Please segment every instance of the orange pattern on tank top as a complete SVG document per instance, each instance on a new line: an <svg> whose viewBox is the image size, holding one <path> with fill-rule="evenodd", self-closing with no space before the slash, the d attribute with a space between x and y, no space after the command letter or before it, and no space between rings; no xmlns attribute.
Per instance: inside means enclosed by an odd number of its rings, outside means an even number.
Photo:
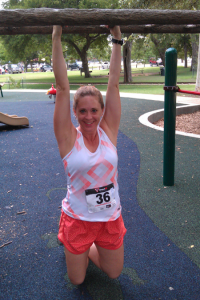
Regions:
<svg viewBox="0 0 200 300"><path fill-rule="evenodd" d="M82 214L77 215L77 213L76 215L70 206L69 203L64 201L63 203L64 207L65 208L72 214L75 219L80 219L80 216L82 216Z"/></svg>
<svg viewBox="0 0 200 300"><path fill-rule="evenodd" d="M78 152L81 151L81 147L78 141L78 140L81 136L81 133L79 132L77 132L77 137L75 142L75 146Z"/></svg>
<svg viewBox="0 0 200 300"><path fill-rule="evenodd" d="M113 175L110 180L111 180L111 181L116 187L117 183L115 179L116 173L118 176L118 173L116 169Z"/></svg>
<svg viewBox="0 0 200 300"><path fill-rule="evenodd" d="M114 149L113 145L108 143L108 142L101 140L101 144L104 146L105 146L109 148L115 152L116 152L116 149Z"/></svg>

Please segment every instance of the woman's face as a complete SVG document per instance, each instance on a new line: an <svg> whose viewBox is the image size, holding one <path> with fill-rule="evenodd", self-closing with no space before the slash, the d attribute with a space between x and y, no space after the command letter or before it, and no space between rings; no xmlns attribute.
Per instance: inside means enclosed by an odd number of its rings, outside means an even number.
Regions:
<svg viewBox="0 0 200 300"><path fill-rule="evenodd" d="M94 96L89 95L79 98L77 106L75 112L74 110L75 116L76 116L80 126L81 130L89 133L95 132L96 129L100 121L103 114L103 110L96 96Z"/></svg>

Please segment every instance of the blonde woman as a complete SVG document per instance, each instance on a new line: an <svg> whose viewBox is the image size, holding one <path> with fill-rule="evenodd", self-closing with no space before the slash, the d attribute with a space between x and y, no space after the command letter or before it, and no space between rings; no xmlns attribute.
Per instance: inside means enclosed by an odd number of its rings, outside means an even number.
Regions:
<svg viewBox="0 0 200 300"><path fill-rule="evenodd" d="M119 92L119 80L121 65L121 32L118 25L109 30L113 36L113 46L110 64L109 78L106 96L105 108L102 95L99 90L91 86L79 87L74 97L73 112L78 121L79 125L76 129L71 120L70 105L70 90L65 61L63 56L61 43L62 27L55 25L53 29L52 37L53 51L53 67L57 90L54 117L54 129L60 153L64 166L67 179L67 193L65 198L62 202L62 210L58 238L64 244L68 276L73 284L80 284L84 281L89 259L94 263L111 278L117 278L122 271L124 259L124 253L123 238L126 232L121 214L121 207L117 182L118 172L118 159L116 145L121 113L121 106Z"/></svg>

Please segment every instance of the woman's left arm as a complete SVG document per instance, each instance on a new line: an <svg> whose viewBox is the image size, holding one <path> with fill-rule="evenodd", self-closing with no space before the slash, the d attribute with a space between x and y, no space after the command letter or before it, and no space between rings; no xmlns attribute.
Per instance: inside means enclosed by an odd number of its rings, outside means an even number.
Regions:
<svg viewBox="0 0 200 300"><path fill-rule="evenodd" d="M112 53L110 63L109 77L107 90L106 97L105 109L104 113L103 118L100 125L109 136L109 137L115 146L117 142L117 136L120 122L121 114L121 104L119 90L119 82L121 67L121 44L113 43ZM113 38L120 41L121 39L121 32L119 26L116 26L109 30L113 36Z"/></svg>

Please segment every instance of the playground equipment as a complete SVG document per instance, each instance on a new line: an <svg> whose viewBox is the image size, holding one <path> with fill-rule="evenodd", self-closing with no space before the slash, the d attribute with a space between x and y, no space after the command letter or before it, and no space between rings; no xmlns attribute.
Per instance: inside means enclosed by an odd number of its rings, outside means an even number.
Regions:
<svg viewBox="0 0 200 300"><path fill-rule="evenodd" d="M5 125L18 126L29 126L29 121L27 117L19 117L16 115L11 115L5 114L0 112L0 123L7 124Z"/></svg>
<svg viewBox="0 0 200 300"><path fill-rule="evenodd" d="M174 180L175 158L175 134L176 112L176 92L191 94L200 95L200 92L182 90L176 85L177 77L177 52L175 48L170 48L166 51L165 58L165 84L164 88L165 92L164 103L164 152L163 175L163 184L166 186L170 186L174 185Z"/></svg>
<svg viewBox="0 0 200 300"><path fill-rule="evenodd" d="M3 93L2 88L4 84L5 83L1 83L0 86L0 92L2 97L3 97Z"/></svg>
<svg viewBox="0 0 200 300"><path fill-rule="evenodd" d="M56 90L53 85L53 83L51 87L49 90L48 90L46 94L49 95L50 100L51 99L53 95L54 99L54 103L55 103L56 97Z"/></svg>
<svg viewBox="0 0 200 300"><path fill-rule="evenodd" d="M175 131L176 109L176 94L171 90L165 90L164 111L164 153L163 176L163 185L170 186L174 185L174 177L175 155ZM165 58L165 87L172 86L176 86L177 74L177 52L174 48L170 48L166 51Z"/></svg>
<svg viewBox="0 0 200 300"><path fill-rule="evenodd" d="M109 34L109 30L101 25L106 24L110 26L120 25L122 33L200 33L200 10L164 10L142 9L68 9L37 8L35 9L28 9L0 10L0 35L25 34L52 34L52 25L59 25L63 26L63 33L105 33ZM176 97L175 92L180 90L176 90L176 80L177 58L176 50L171 48L166 51L165 78L165 110L164 115L165 119L164 132L164 162L163 181L164 185L174 185L174 167L175 145L175 126L176 104ZM56 89L52 88L47 92L50 96L54 95L54 103L55 101ZM170 89L171 86L175 89Z"/></svg>
<svg viewBox="0 0 200 300"><path fill-rule="evenodd" d="M164 10L142 9L75 9L69 8L63 9L41 8L37 8L33 9L26 9L0 10L0 35L6 34L10 35L15 34L51 34L53 25L69 26L63 28L63 33L105 33L109 34L109 30L101 25L106 24L111 26L120 25L122 33L200 33L200 10Z"/></svg>

